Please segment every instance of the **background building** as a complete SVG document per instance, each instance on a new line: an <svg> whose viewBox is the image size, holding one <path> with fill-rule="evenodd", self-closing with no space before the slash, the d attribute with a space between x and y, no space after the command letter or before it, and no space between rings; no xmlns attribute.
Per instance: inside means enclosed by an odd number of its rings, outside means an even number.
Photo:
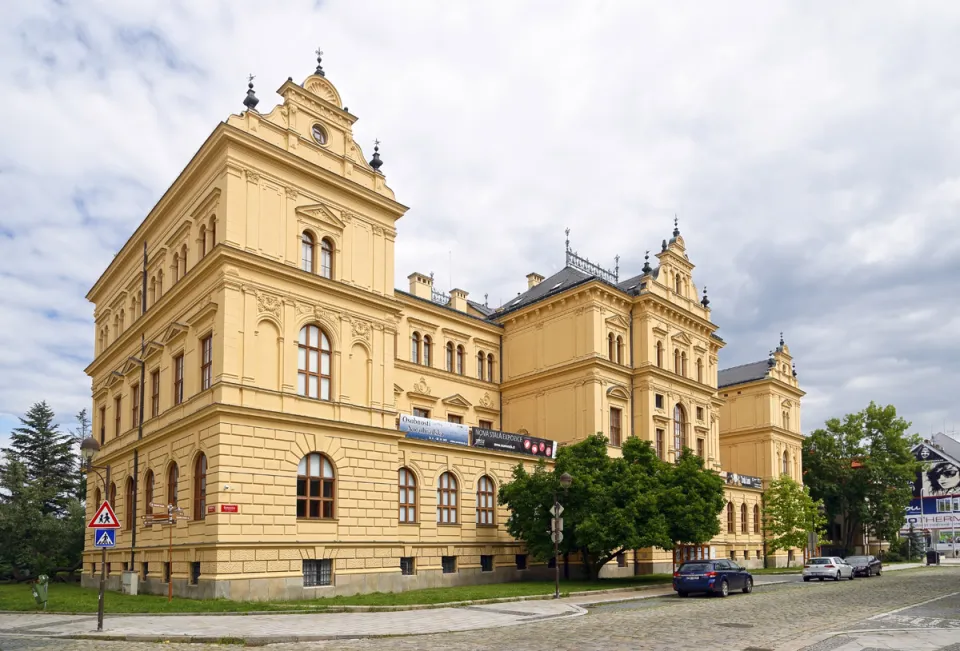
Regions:
<svg viewBox="0 0 960 651"><path fill-rule="evenodd" d="M712 322L705 290L701 299L678 227L662 244L656 265L627 280L580 257L567 244L565 268L548 279L531 272L526 292L497 309L470 300L463 288L441 293L427 274L412 273L407 291L394 289L396 222L407 211L386 184L377 147L368 162L352 135L354 121L319 65L301 85L289 80L277 90L284 102L261 114L251 83L243 112L220 123L87 294L95 305L96 357L86 370L93 380L94 430L103 446L96 463L111 465L113 485L106 488L124 526L107 561L114 588L122 570L140 573L141 589L163 593L171 581L178 595L240 599L289 598L518 578L538 569L503 527L508 514L496 505L496 492L518 462L535 463L535 455L476 447L466 431L471 426L544 439L547 449L603 431L615 456L627 435L649 439L663 460L672 460L685 445L728 478L728 501L722 534L708 546L677 550L676 557L725 556L755 567L763 558L760 496L763 480L786 471L799 479L799 388L783 341L768 361L720 373L717 358L724 343ZM671 552L640 550L605 567L607 573L663 571L672 565ZM188 516L175 526L173 562L168 562L167 531L142 525L141 516L168 503L180 505ZM424 424L416 439L399 429L401 414L440 422L404 420ZM87 546L85 583L93 582L99 570L90 535ZM90 513L100 497L90 481Z"/></svg>

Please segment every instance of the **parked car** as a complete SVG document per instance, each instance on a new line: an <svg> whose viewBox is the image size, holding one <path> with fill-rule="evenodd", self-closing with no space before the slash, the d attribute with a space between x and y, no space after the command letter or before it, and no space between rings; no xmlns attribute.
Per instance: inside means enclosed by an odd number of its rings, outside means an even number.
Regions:
<svg viewBox="0 0 960 651"><path fill-rule="evenodd" d="M855 576L863 576L868 577L875 576L880 576L882 571L882 564L880 560L874 556L870 555L864 556L850 556L844 560L853 567Z"/></svg>
<svg viewBox="0 0 960 651"><path fill-rule="evenodd" d="M673 587L680 597L685 597L694 592L703 592L724 597L728 596L730 591L740 589L744 593L752 592L754 582L751 574L744 568L732 561L726 560L706 560L702 561L689 561L684 563L674 572Z"/></svg>
<svg viewBox="0 0 960 651"><path fill-rule="evenodd" d="M805 564L802 575L805 582L815 578L821 581L828 578L837 581L843 578L855 579L853 566L845 562L842 558L836 557L818 557L809 559Z"/></svg>

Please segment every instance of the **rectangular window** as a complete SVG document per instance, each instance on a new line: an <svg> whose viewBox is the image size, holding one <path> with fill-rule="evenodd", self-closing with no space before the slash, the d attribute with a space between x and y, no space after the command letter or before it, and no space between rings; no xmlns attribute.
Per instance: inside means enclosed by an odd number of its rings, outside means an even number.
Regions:
<svg viewBox="0 0 960 651"><path fill-rule="evenodd" d="M137 427L139 424L140 396L140 386L138 384L132 386L131 393L132 401L131 399L132 427Z"/></svg>
<svg viewBox="0 0 960 651"><path fill-rule="evenodd" d="M661 394L655 394L655 407L658 409L664 409L664 396Z"/></svg>
<svg viewBox="0 0 960 651"><path fill-rule="evenodd" d="M448 414L448 422L460 424L462 424L463 420L462 416L453 414Z"/></svg>
<svg viewBox="0 0 960 651"><path fill-rule="evenodd" d="M480 420L479 423L479 428L481 429L485 429L492 430L493 428L493 423L492 421L484 420Z"/></svg>
<svg viewBox="0 0 960 651"><path fill-rule="evenodd" d="M160 373L159 368L151 372L151 417L156 417L159 413L159 402L160 380Z"/></svg>
<svg viewBox="0 0 960 651"><path fill-rule="evenodd" d="M129 569L129 562L123 562L123 572L127 572Z"/></svg>
<svg viewBox="0 0 960 651"><path fill-rule="evenodd" d="M952 498L937 499L937 512L952 512Z"/></svg>
<svg viewBox="0 0 960 651"><path fill-rule="evenodd" d="M401 574L406 576L415 575L415 566L413 557L401 557L400 562Z"/></svg>
<svg viewBox="0 0 960 651"><path fill-rule="evenodd" d="M121 418L122 400L122 396L117 396L115 399L115 437L119 437L121 432Z"/></svg>
<svg viewBox="0 0 960 651"><path fill-rule="evenodd" d="M516 561L516 570L527 570L527 554L517 554L515 559Z"/></svg>
<svg viewBox="0 0 960 651"><path fill-rule="evenodd" d="M730 554L730 559L732 560L736 560L736 551L731 551Z"/></svg>
<svg viewBox="0 0 960 651"><path fill-rule="evenodd" d="M413 415L416 417L426 418L430 418L430 410L414 407L413 410Z"/></svg>
<svg viewBox="0 0 960 651"><path fill-rule="evenodd" d="M481 572L492 572L494 569L494 557L491 555L481 555L480 559L481 561Z"/></svg>
<svg viewBox="0 0 960 651"><path fill-rule="evenodd" d="M749 552L746 550L744 550L743 553L743 558L744 560L748 560L749 558Z"/></svg>
<svg viewBox="0 0 960 651"><path fill-rule="evenodd" d="M106 576L110 576L112 569L112 563L108 562L106 564Z"/></svg>
<svg viewBox="0 0 960 651"><path fill-rule="evenodd" d="M303 580L304 587L327 586L332 585L332 559L322 559L318 560L302 560Z"/></svg>
<svg viewBox="0 0 960 651"><path fill-rule="evenodd" d="M697 408L696 406L696 417L698 421L703 421L704 417L704 411L703 407L698 406Z"/></svg>
<svg viewBox="0 0 960 651"><path fill-rule="evenodd" d="M212 335L208 335L201 342L202 359L201 370L201 390L205 390L209 389L212 383Z"/></svg>
<svg viewBox="0 0 960 651"><path fill-rule="evenodd" d="M442 573L456 573L457 569L456 556L442 556Z"/></svg>
<svg viewBox="0 0 960 651"><path fill-rule="evenodd" d="M171 562L164 562L164 580L163 578L164 583L171 583Z"/></svg>
<svg viewBox="0 0 960 651"><path fill-rule="evenodd" d="M99 427L100 429L100 443L103 444L105 443L106 416L106 406L101 406L99 411L100 417Z"/></svg>
<svg viewBox="0 0 960 651"><path fill-rule="evenodd" d="M191 563L191 567L190 582L191 585L198 585L198 583L201 571L200 567L201 563L197 561Z"/></svg>
<svg viewBox="0 0 960 651"><path fill-rule="evenodd" d="M656 452L658 458L662 460L665 459L665 431L662 429L656 429L656 442L655 440Z"/></svg>
<svg viewBox="0 0 960 651"><path fill-rule="evenodd" d="M627 566L626 558L624 552L619 552L616 556L617 566L622 568Z"/></svg>
<svg viewBox="0 0 960 651"><path fill-rule="evenodd" d="M97 571L97 565L96 563L92 563L91 566L91 576L95 576Z"/></svg>
<svg viewBox="0 0 960 651"><path fill-rule="evenodd" d="M614 446L621 446L621 409L614 407L610 407L610 444Z"/></svg>
<svg viewBox="0 0 960 651"><path fill-rule="evenodd" d="M704 457L704 451L705 443L703 438L697 438L697 455L703 459Z"/></svg>
<svg viewBox="0 0 960 651"><path fill-rule="evenodd" d="M149 562L141 562L141 577L143 580L147 579L149 571Z"/></svg>
<svg viewBox="0 0 960 651"><path fill-rule="evenodd" d="M173 359L174 367L174 404L179 406L183 401L183 369L184 359L182 353L177 356Z"/></svg>

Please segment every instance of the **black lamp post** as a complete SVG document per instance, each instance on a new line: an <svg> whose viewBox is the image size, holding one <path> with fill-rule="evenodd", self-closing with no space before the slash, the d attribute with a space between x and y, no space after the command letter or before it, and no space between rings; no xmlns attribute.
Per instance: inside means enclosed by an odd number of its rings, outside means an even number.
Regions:
<svg viewBox="0 0 960 651"><path fill-rule="evenodd" d="M81 442L80 451L84 471L88 472L92 471L96 473L103 483L104 489L103 495L105 501L109 501L110 465L100 466L92 464L92 458L100 450L100 445L93 437L88 437ZM97 621L97 631L101 632L103 628L105 581L106 577L106 548L102 548L99 589ZM99 474L99 470L105 470L105 477ZM94 507L99 508L100 504Z"/></svg>
<svg viewBox="0 0 960 651"><path fill-rule="evenodd" d="M559 565L559 543L562 533L562 529L559 525L561 512L557 492L555 487L554 494L554 511L553 509L555 527L553 527L552 536L554 544L555 584L555 599L560 598L559 583L560 572ZM564 472L559 479L560 486L566 491L572 483L573 479L569 473Z"/></svg>

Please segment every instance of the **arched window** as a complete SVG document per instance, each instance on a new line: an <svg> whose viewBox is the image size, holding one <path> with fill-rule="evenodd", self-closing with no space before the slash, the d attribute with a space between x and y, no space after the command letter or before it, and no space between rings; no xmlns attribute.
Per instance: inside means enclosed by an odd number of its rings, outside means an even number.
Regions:
<svg viewBox="0 0 960 651"><path fill-rule="evenodd" d="M152 276L150 282L148 293L148 306L152 306L155 302L157 297L156 292L157 283L156 276Z"/></svg>
<svg viewBox="0 0 960 651"><path fill-rule="evenodd" d="M179 473L177 464L175 462L170 465L168 470L167 481L167 501L169 505L178 506L178 491Z"/></svg>
<svg viewBox="0 0 960 651"><path fill-rule="evenodd" d="M485 357L484 353L480 350L477 357L477 375L478 379L482 380L484 379Z"/></svg>
<svg viewBox="0 0 960 651"><path fill-rule="evenodd" d="M675 274L675 290L677 294L682 294L682 279L680 274Z"/></svg>
<svg viewBox="0 0 960 651"><path fill-rule="evenodd" d="M761 527L760 509L759 505L755 504L753 508L754 525L753 529L755 533L760 533Z"/></svg>
<svg viewBox="0 0 960 651"><path fill-rule="evenodd" d="M458 522L457 515L458 511L457 496L457 481L454 475L449 472L445 472L438 478L437 491L437 522L445 524L455 524Z"/></svg>
<svg viewBox="0 0 960 651"><path fill-rule="evenodd" d="M681 358L679 349L675 349L675 370L676 375L681 373Z"/></svg>
<svg viewBox="0 0 960 651"><path fill-rule="evenodd" d="M94 494L94 510L96 511L102 503L102 496L101 491L99 487L96 487Z"/></svg>
<svg viewBox="0 0 960 651"><path fill-rule="evenodd" d="M789 453L785 450L782 457L782 475L789 475Z"/></svg>
<svg viewBox="0 0 960 651"><path fill-rule="evenodd" d="M615 361L615 353L614 349L615 345L614 334L609 332L608 337L608 358L611 362Z"/></svg>
<svg viewBox="0 0 960 651"><path fill-rule="evenodd" d="M727 533L731 534L735 533L735 513L734 506L732 502L728 502L727 507Z"/></svg>
<svg viewBox="0 0 960 651"><path fill-rule="evenodd" d="M463 346L458 345L456 351L456 370L457 374L462 375L464 374L464 355L465 355Z"/></svg>
<svg viewBox="0 0 960 651"><path fill-rule="evenodd" d="M330 400L331 390L331 349L328 337L318 326L310 324L300 329L298 348L298 391L301 396L324 400Z"/></svg>
<svg viewBox="0 0 960 651"><path fill-rule="evenodd" d="M432 338L428 335L423 335L423 365L427 366L431 366L432 362Z"/></svg>
<svg viewBox="0 0 960 651"><path fill-rule="evenodd" d="M493 383L494 379L494 357L491 353L487 355L487 380Z"/></svg>
<svg viewBox="0 0 960 651"><path fill-rule="evenodd" d="M686 427L685 412L681 404L677 403L674 410L674 449L676 454L676 458L679 459L682 449L685 444L685 437Z"/></svg>
<svg viewBox="0 0 960 651"><path fill-rule="evenodd" d="M787 411L783 411L782 414L782 425L784 429L789 429L790 424L789 419L789 412Z"/></svg>
<svg viewBox="0 0 960 651"><path fill-rule="evenodd" d="M452 372L454 367L453 366L454 353L453 355L454 348L452 342L448 342L446 346L446 352L445 367L447 371Z"/></svg>
<svg viewBox="0 0 960 651"><path fill-rule="evenodd" d="M125 501L124 508L125 520L123 524L125 530L131 529L134 517L133 511L134 501L134 482L132 477L128 477L125 483Z"/></svg>
<svg viewBox="0 0 960 651"><path fill-rule="evenodd" d="M687 357L685 351L681 353L681 368L680 373L682 376L687 377Z"/></svg>
<svg viewBox="0 0 960 651"><path fill-rule="evenodd" d="M399 523L413 523L417 522L417 493L416 478L413 472L406 468L399 469Z"/></svg>
<svg viewBox="0 0 960 651"><path fill-rule="evenodd" d="M111 507L116 508L117 498L117 491L116 482L111 482L109 489L109 500Z"/></svg>
<svg viewBox="0 0 960 651"><path fill-rule="evenodd" d="M743 503L742 502L740 510L740 520L741 518L740 527L741 533L747 534L748 532L747 504Z"/></svg>
<svg viewBox="0 0 960 651"><path fill-rule="evenodd" d="M186 244L183 244L181 251L181 277L185 277L187 270L187 256L188 250Z"/></svg>
<svg viewBox="0 0 960 651"><path fill-rule="evenodd" d="M163 293L163 269L157 271L156 296L157 301L162 297Z"/></svg>
<svg viewBox="0 0 960 651"><path fill-rule="evenodd" d="M152 470L148 470L145 476L144 485L144 491L145 507L144 512L148 514L152 513L152 507L150 506L154 501L154 492L155 478Z"/></svg>
<svg viewBox="0 0 960 651"><path fill-rule="evenodd" d="M696 363L697 367L697 381L703 384L703 366L702 359L698 358Z"/></svg>
<svg viewBox="0 0 960 651"><path fill-rule="evenodd" d="M200 258L201 260L205 256L207 249L207 230L205 225L201 225L199 230L199 234Z"/></svg>
<svg viewBox="0 0 960 651"><path fill-rule="evenodd" d="M205 519L206 512L207 462L205 454L201 452L197 457L194 468L193 501L193 520L201 520Z"/></svg>
<svg viewBox="0 0 960 651"><path fill-rule="evenodd" d="M312 235L308 232L304 231L301 236L301 269L308 272L312 273L315 271L314 264L314 240Z"/></svg>
<svg viewBox="0 0 960 651"><path fill-rule="evenodd" d="M217 241L216 236L216 219L212 216L209 222L210 246L211 251L215 245Z"/></svg>
<svg viewBox="0 0 960 651"><path fill-rule="evenodd" d="M180 258L179 253L173 253L173 263L171 268L172 272L173 283L178 282L180 275Z"/></svg>
<svg viewBox="0 0 960 651"><path fill-rule="evenodd" d="M326 278L332 279L334 259L334 248L332 243L329 239L325 238L321 240L321 275Z"/></svg>
<svg viewBox="0 0 960 651"><path fill-rule="evenodd" d="M297 519L334 519L335 480L334 467L326 455L314 452L309 454L301 459L298 467L297 490Z"/></svg>
<svg viewBox="0 0 960 651"><path fill-rule="evenodd" d="M663 347L662 342L658 341L656 343L656 363L658 367L663 368Z"/></svg>
<svg viewBox="0 0 960 651"><path fill-rule="evenodd" d="M491 526L495 525L495 493L493 480L487 476L482 476L479 480L477 490L477 498L476 521L477 525Z"/></svg>
<svg viewBox="0 0 960 651"><path fill-rule="evenodd" d="M121 309L119 315L119 331L122 333L125 327L125 311Z"/></svg>
<svg viewBox="0 0 960 651"><path fill-rule="evenodd" d="M616 363L622 365L623 363L623 340L621 336L617 336L616 341Z"/></svg>
<svg viewBox="0 0 960 651"><path fill-rule="evenodd" d="M421 359L420 351L421 341L420 336L418 332L414 332L411 339L411 362L419 364Z"/></svg>

